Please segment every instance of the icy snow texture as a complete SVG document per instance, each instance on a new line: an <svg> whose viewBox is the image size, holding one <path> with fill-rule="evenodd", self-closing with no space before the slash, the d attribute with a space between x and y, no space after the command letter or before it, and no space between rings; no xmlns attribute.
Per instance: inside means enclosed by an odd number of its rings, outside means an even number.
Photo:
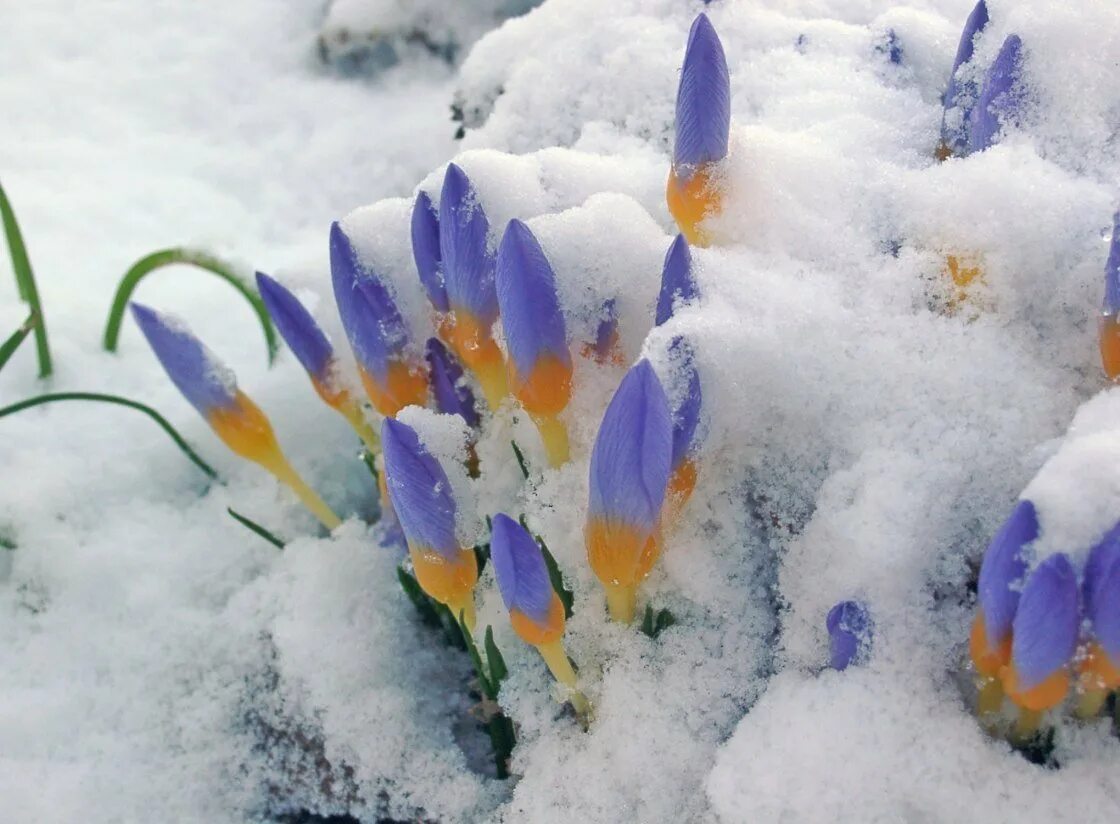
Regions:
<svg viewBox="0 0 1120 824"><path fill-rule="evenodd" d="M190 232L218 239L326 295L326 223L360 201L392 194L344 219L358 251L390 281L420 347L432 322L407 244L413 182L437 199L450 146L434 137L447 84L393 78L371 91L297 75L291 46L247 29L252 13L223 8L224 26L207 21L196 59L265 54L241 70L267 95L253 115L283 134L259 160L261 128L233 118L240 97L226 90L215 117L177 112L205 178L167 206L141 172L112 190L123 209L108 209L105 182L82 161L132 158L113 144L36 146L30 126L0 139L35 172L5 178L26 226L54 324L65 387L93 374L115 389L156 399L232 480L203 494L198 476L159 436L103 410L58 409L3 421L3 465L23 482L4 486L0 518L20 543L0 596L12 629L0 651L0 795L26 818L53 820L151 817L237 820L277 805L275 785L291 805L456 821L1103 821L1115 818L1120 796L1120 746L1103 723L1058 728L1059 771L1041 771L980 731L959 678L972 608L966 584L987 542L1029 483L1051 551L1082 552L1120 513L1115 478L1117 392L1103 393L1094 335L1109 221L1117 204L1120 12L1107 1L990 0L991 23L976 45L975 70L983 71L1009 32L1022 36L1031 103L1022 127L985 154L935 165L941 94L971 0L722 0L706 7L727 51L732 86L731 197L714 229L723 245L693 251L700 298L650 334L662 258L675 232L663 203L677 72L697 3L686 0L552 0L479 41L455 86L478 115L456 160L476 184L495 237L514 216L527 221L553 266L574 349L593 338L603 301L617 298L625 359L647 356L667 375L669 340L685 334L695 350L707 420L697 490L641 596L679 621L656 640L607 623L580 537L587 497L587 458L601 414L624 369L575 358L571 465L548 472L533 424L510 403L491 420L477 449L485 475L469 486L475 515L523 512L554 554L577 598L566 641L597 715L587 735L556 708L543 662L513 636L490 569L480 579L479 624L491 624L511 670L500 699L520 728L511 785L470 772L479 742L463 729L465 663L418 626L392 575L396 555L352 522L333 540L302 538L279 556L223 517L230 503L292 537L313 527L269 481L223 456L132 335L118 361L90 352L100 320L86 315L131 256ZM348 460L353 438L313 396L290 356L268 374L246 310L233 327L224 290L152 283L150 304L176 306L270 412L297 464L342 511L369 506L369 480ZM826 612L845 598L867 603L876 632L867 666L827 672ZM335 780L326 792L277 755L264 759L250 714L320 741ZM146 115L125 90L78 120L39 109L40 131L84 128L86 141L120 137L119 117ZM986 276L972 302L946 315L945 255L982 259ZM79 205L113 223L97 233L54 209L72 175L82 182ZM443 456L453 454L451 421L411 410L406 417ZM5 397L28 392L34 367L27 352L2 377ZM400 106L410 90L431 106L399 123L369 108ZM36 4L14 16L31 42L51 44ZM172 97L126 62L121 71L159 107ZM78 70L40 80L57 96L86 79ZM533 468L524 485L508 444L515 437ZM903 51L899 66L881 49L889 29ZM3 96L27 101L23 89L0 79ZM209 76L214 89L229 90L226 66ZM327 299L316 316L338 328ZM158 132L127 138L157 148ZM189 163L171 181L191 181Z"/></svg>

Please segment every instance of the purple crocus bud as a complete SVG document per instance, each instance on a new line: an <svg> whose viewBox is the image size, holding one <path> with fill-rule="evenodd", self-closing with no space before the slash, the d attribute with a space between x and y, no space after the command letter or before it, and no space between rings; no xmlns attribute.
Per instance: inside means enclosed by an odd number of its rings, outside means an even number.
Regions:
<svg viewBox="0 0 1120 824"><path fill-rule="evenodd" d="M1025 572L1027 563L1024 547L1038 538L1039 528L1036 511L1032 502L1024 499L1019 502L1008 519L993 538L984 556L979 576L978 593L981 617L983 621L985 648L990 654L1004 645L1010 632L1020 599L1019 584Z"/></svg>
<svg viewBox="0 0 1120 824"><path fill-rule="evenodd" d="M678 175L683 178L689 177L682 171L722 160L728 153L730 122L730 80L725 54L718 36L706 14L700 13L691 28L680 78L676 103L675 137L673 163Z"/></svg>
<svg viewBox="0 0 1120 824"><path fill-rule="evenodd" d="M330 342L311 314L294 294L276 280L261 272L256 272L256 280L259 293L274 324L304 369L311 377L316 386L329 387L333 379L334 352Z"/></svg>
<svg viewBox="0 0 1120 824"><path fill-rule="evenodd" d="M382 425L382 441L388 493L403 530L410 544L430 549L449 559L455 558L461 549L456 533L456 505L451 493L450 481L441 465L420 442L417 433L410 426L392 418L386 418Z"/></svg>
<svg viewBox="0 0 1120 824"><path fill-rule="evenodd" d="M683 234L678 234L670 246L664 260L661 284L655 315L655 325L659 326L665 323L673 314L676 307L695 299L698 293L692 269L692 261L690 248Z"/></svg>
<svg viewBox="0 0 1120 824"><path fill-rule="evenodd" d="M1002 128L1018 125L1020 112L1025 101L1025 95L1022 83L1022 41L1017 35L1010 35L1005 40L992 65L985 75L978 100L970 115L969 132L969 150L973 152L985 150L996 143Z"/></svg>
<svg viewBox="0 0 1120 824"><path fill-rule="evenodd" d="M970 114L977 98L977 85L973 80L964 81L957 76L960 67L972 60L977 35L983 31L989 20L986 2L980 0L967 19L960 40L947 87L942 99L944 111L942 116L941 133L942 142L939 157L944 159L950 156L963 156L967 151ZM959 118L952 126L946 113L955 108L960 108Z"/></svg>
<svg viewBox="0 0 1120 824"><path fill-rule="evenodd" d="M193 335L183 322L172 316L159 313L148 307L134 302L130 304L132 315L167 374L179 391L202 416L209 419L217 412L235 409L238 399L238 390L234 374L221 363L205 345Z"/></svg>
<svg viewBox="0 0 1120 824"><path fill-rule="evenodd" d="M503 602L511 613L519 612L538 625L547 624L555 595L541 549L534 538L516 521L504 514L498 513L492 521L491 557ZM563 619L563 609L558 612Z"/></svg>
<svg viewBox="0 0 1120 824"><path fill-rule="evenodd" d="M1085 614L1090 623L1091 637L1108 658L1114 670L1120 671L1120 524L1116 525L1091 551L1084 569L1083 596Z"/></svg>
<svg viewBox="0 0 1120 824"><path fill-rule="evenodd" d="M362 267L347 235L337 222L332 224L330 236L330 255L333 290L343 326L358 364L361 378L372 403L382 415L391 416L406 406L414 404L423 405L426 399L427 379L419 365L411 362L406 349L409 339L406 325L388 289L376 274Z"/></svg>
<svg viewBox="0 0 1120 824"><path fill-rule="evenodd" d="M1115 315L1120 313L1120 211L1113 215L1113 227L1105 270L1105 289L1102 307L1102 315Z"/></svg>
<svg viewBox="0 0 1120 824"><path fill-rule="evenodd" d="M861 603L854 601L842 601L834 606L829 612L826 619L826 626L830 639L830 666L834 669L842 671L852 664L865 663L871 640L871 626L867 610Z"/></svg>
<svg viewBox="0 0 1120 824"><path fill-rule="evenodd" d="M590 344L585 344L582 352L585 357L591 357L600 363L612 362L621 365L621 354L619 350L619 335L618 314L616 301L612 298L604 302L600 315L601 319L597 328L595 341Z"/></svg>
<svg viewBox="0 0 1120 824"><path fill-rule="evenodd" d="M498 317L498 302L495 283L495 259L488 246L489 224L476 191L464 171L452 162L446 170L439 207L440 248L446 294L450 308L459 316L465 313L480 328L489 328Z"/></svg>
<svg viewBox="0 0 1120 824"><path fill-rule="evenodd" d="M673 440L672 465L675 473L694 450L703 397L698 373L694 365L694 357L690 343L683 337L679 336L674 338L670 345L670 353L673 360L680 364L679 373L687 383L687 387L679 396L679 401L673 406Z"/></svg>
<svg viewBox="0 0 1120 824"><path fill-rule="evenodd" d="M1027 579L1013 623L1011 664L1002 674L1005 691L1016 704L1028 710L1041 711L1055 706L1065 698L1069 685L1068 666L1077 648L1080 626L1079 594L1076 575L1068 557L1060 553L1048 557L1038 565Z"/></svg>
<svg viewBox="0 0 1120 824"><path fill-rule="evenodd" d="M413 254L420 280L433 307L440 312L447 312L450 308L440 266L441 260L439 218L427 193L420 190L415 202L411 219L411 237Z"/></svg>
<svg viewBox="0 0 1120 824"><path fill-rule="evenodd" d="M454 357L438 339L431 338L427 341L425 357L428 363L430 384L437 408L442 413L460 415L472 429L477 429L480 424L480 417L476 409L474 395L465 381L462 367Z"/></svg>

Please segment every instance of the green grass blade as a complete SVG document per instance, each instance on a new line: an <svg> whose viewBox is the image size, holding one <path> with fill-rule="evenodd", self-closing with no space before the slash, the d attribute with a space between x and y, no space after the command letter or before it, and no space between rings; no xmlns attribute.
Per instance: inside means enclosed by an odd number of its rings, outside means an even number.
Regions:
<svg viewBox="0 0 1120 824"><path fill-rule="evenodd" d="M230 284L249 302L260 321L267 345L269 364L273 362L278 346L276 334L264 303L253 287L240 277L229 264L207 253L180 247L176 247L155 252L137 261L124 276L114 296L102 344L107 351L116 352L124 314L133 292L141 280L152 272L167 265L178 264L191 265L213 273Z"/></svg>
<svg viewBox="0 0 1120 824"><path fill-rule="evenodd" d="M36 326L35 315L31 314L21 325L21 326L0 345L0 369L4 368L7 362L19 347L30 332Z"/></svg>
<svg viewBox="0 0 1120 824"><path fill-rule="evenodd" d="M0 185L0 215L7 240L19 296L29 305L32 314L37 320L35 327L35 335L40 378L49 377L53 370L44 317L37 287L24 241L13 210L4 190Z"/></svg>
<svg viewBox="0 0 1120 824"><path fill-rule="evenodd" d="M146 405L117 396L97 393L74 392L44 394L7 406L0 408L0 418L37 406L58 401L74 400L100 402L119 405L134 409L147 415L160 426L186 456L211 478L217 478L217 472L200 457L162 415Z"/></svg>
<svg viewBox="0 0 1120 824"><path fill-rule="evenodd" d="M497 647L493 637L492 627L487 626L484 638L484 647L490 671L490 680L497 689L508 674L508 668L500 651Z"/></svg>
<svg viewBox="0 0 1120 824"><path fill-rule="evenodd" d="M529 479L529 470L526 460L522 451L515 441L511 441L511 445L520 469L525 479Z"/></svg>
<svg viewBox="0 0 1120 824"><path fill-rule="evenodd" d="M228 514L238 522L257 535L273 545L278 549L283 549L286 543L267 529L229 507L227 507Z"/></svg>

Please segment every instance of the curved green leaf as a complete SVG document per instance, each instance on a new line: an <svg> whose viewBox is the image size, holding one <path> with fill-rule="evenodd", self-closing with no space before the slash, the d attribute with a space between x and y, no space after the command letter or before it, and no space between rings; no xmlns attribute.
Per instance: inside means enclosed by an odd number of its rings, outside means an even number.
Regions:
<svg viewBox="0 0 1120 824"><path fill-rule="evenodd" d="M35 335L40 378L49 377L53 369L47 336L46 326L38 291L24 241L11 205L2 186L0 186L0 221L2 221L8 245L19 296L29 305L32 315L36 318Z"/></svg>

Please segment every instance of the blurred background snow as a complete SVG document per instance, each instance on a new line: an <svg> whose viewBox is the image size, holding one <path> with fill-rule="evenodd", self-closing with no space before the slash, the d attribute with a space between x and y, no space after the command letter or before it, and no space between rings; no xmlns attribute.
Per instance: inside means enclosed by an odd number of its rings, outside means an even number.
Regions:
<svg viewBox="0 0 1120 824"><path fill-rule="evenodd" d="M0 798L12 821L275 821L298 811L430 821L1108 821L1120 811L1120 746L1104 722L1058 729L1059 770L1042 770L981 733L958 679L971 612L968 578L992 533L1077 419L1095 438L1114 437L1120 397L1099 379L1094 330L1110 216L1120 198L1120 11L1109 1L989 0L992 23L977 44L977 61L989 61L1008 32L1023 36L1033 105L1026 129L968 160L934 164L941 94L971 0L549 0L523 16L530 2L247 0L226 4L39 1L4 9L0 31L0 175L19 215L42 291L59 373L41 388L115 391L154 403L217 465L227 484L210 486L155 429L126 410L61 405L0 420L0 529L18 545L0 565ZM511 431L541 463L532 433L506 409L478 447L484 465L504 467L472 491L477 513L524 512L551 547L577 595L569 643L599 714L587 735L555 708L541 663L512 637L489 573L481 582L480 621L492 624L512 670L501 700L521 730L510 783L478 770L478 737L465 720L467 665L420 628L392 573L396 558L357 520L326 540L280 488L226 454L166 379L130 325L115 358L98 350L111 291L128 264L151 249L188 242L296 284L340 342L327 276L326 228L344 215L362 253L382 266L418 331L427 321L408 253L408 211L416 186L437 198L444 164L457 154L498 232L512 216L527 220L553 262L575 345L590 334L602 299L618 297L624 352L668 370L667 340L687 333L698 355L708 428L698 491L643 595L679 618L658 640L606 624L581 542L589 444L621 369L581 364L572 414L574 462L523 487L507 446ZM732 79L732 200L719 227L728 244L694 253L702 299L647 339L663 253L674 231L663 201L676 81L689 23L705 8L724 41ZM182 314L269 413L294 462L342 514L368 514L371 494L346 426L321 405L286 352L271 371L251 313L216 279L170 269L140 287L144 302ZM1042 517L1055 544L1085 540L1075 503L1101 521L1120 516L1120 487L1083 481L1108 470L1074 435L1040 480ZM871 605L876 647L867 668L828 673L824 614L846 597ZM942 261L956 251L985 261L983 302L945 316ZM38 387L29 347L0 375L0 405L32 394ZM226 517L230 505L296 540L280 555ZM0 318L19 321L14 286L0 276Z"/></svg>

